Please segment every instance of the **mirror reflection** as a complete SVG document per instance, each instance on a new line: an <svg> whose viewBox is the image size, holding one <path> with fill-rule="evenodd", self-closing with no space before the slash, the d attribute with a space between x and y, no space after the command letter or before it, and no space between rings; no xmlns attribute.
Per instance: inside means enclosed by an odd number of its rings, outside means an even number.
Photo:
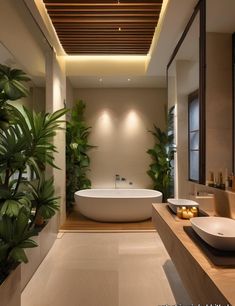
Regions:
<svg viewBox="0 0 235 306"><path fill-rule="evenodd" d="M207 0L206 14L206 172L207 184L224 189L228 183L228 177L233 171L233 132L232 128L233 124L233 106L232 97L233 93L232 84L232 35L235 31L235 21L234 17L235 5L235 1L231 0L225 0L222 2L218 0Z"/></svg>
<svg viewBox="0 0 235 306"><path fill-rule="evenodd" d="M199 114L199 98L198 96L199 90L199 17L200 13L198 12L186 36L168 70L168 107L170 108L175 105L175 131L176 139L175 139L177 150L175 157L175 197L183 197L187 195L188 191L188 180L195 181L199 181L200 178L199 167L200 160L199 155L199 137L200 133Z"/></svg>
<svg viewBox="0 0 235 306"><path fill-rule="evenodd" d="M27 98L22 99L19 101L12 102L16 106L20 108L24 106L35 110L36 111L41 111L45 110L45 86L46 84L45 79L46 61L47 53L50 48L42 33L36 24L35 21L24 3L20 1L6 1L4 4L4 13L0 21L1 28L0 33L0 63L9 67L21 69L27 73L32 80L27 84L30 94ZM16 31L21 35L9 35L9 33L16 33ZM17 23L17 29L16 26L16 21Z"/></svg>

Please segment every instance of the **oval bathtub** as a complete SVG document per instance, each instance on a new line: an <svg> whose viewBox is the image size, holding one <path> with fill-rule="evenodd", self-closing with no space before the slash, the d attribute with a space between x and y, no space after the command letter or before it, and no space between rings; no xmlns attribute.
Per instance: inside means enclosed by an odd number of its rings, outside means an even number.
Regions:
<svg viewBox="0 0 235 306"><path fill-rule="evenodd" d="M152 203L162 202L162 193L158 191L147 189L87 189L75 192L75 202L78 209L82 214L88 218L98 221L107 222L128 222L145 220L150 218L152 214Z"/></svg>

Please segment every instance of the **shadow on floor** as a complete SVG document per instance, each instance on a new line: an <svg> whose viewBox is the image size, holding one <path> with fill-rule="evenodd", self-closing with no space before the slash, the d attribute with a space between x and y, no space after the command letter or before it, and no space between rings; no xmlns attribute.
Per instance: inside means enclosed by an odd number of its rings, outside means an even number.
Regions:
<svg viewBox="0 0 235 306"><path fill-rule="evenodd" d="M192 302L184 286L176 269L172 261L170 260L168 260L164 263L163 268L163 269L167 278L173 294L176 302L177 304L186 305L192 305Z"/></svg>

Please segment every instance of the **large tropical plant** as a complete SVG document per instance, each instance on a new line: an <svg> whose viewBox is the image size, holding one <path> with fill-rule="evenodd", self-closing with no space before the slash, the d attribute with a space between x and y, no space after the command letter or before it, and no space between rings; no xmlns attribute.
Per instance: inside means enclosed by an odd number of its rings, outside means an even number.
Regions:
<svg viewBox="0 0 235 306"><path fill-rule="evenodd" d="M28 95L28 91L26 87L23 82L28 82L30 79L22 70L18 69L11 69L10 67L3 65L0 64L0 128L7 128L9 124L10 118L10 113L9 113L7 101L14 101L23 97L25 97Z"/></svg>
<svg viewBox="0 0 235 306"><path fill-rule="evenodd" d="M66 203L68 210L73 206L74 198L74 192L83 189L87 189L91 187L91 182L87 176L87 172L89 171L90 161L89 157L87 153L93 146L89 145L88 140L91 131L91 127L88 127L85 121L84 117L84 113L86 105L82 100L79 100L71 110L70 119L67 123L66 134Z"/></svg>
<svg viewBox="0 0 235 306"><path fill-rule="evenodd" d="M37 231L34 227L31 230L29 221L30 215L30 211L23 206L22 206L19 211L18 215L16 217L12 218L5 214L0 217L0 284L14 267L20 262L28 263L28 260L24 250L26 248L32 248L38 246L30 237L37 235Z"/></svg>
<svg viewBox="0 0 235 306"><path fill-rule="evenodd" d="M153 161L150 165L150 168L147 172L151 178L153 182L153 188L162 192L164 202L173 195L173 182L174 184L173 175L173 164L175 148L174 141L174 131L173 127L174 117L174 106L169 111L166 117L167 124L167 128L164 130L162 130L154 124L154 130L149 132L153 135L155 140L155 144L153 148L148 150L147 152L151 157Z"/></svg>
<svg viewBox="0 0 235 306"><path fill-rule="evenodd" d="M23 71L0 65L0 283L9 272L12 267L19 262L27 262L27 258L23 249L30 247L34 247L37 245L29 238L36 234L38 230L35 226L36 217L40 214L48 220L59 209L54 194L53 179L45 180L45 165L48 164L54 167L54 152L56 152L56 147L51 141L57 130L60 129L61 120L59 119L66 111L63 109L50 114L46 113L36 113L25 108L22 112L7 102L16 100L27 95L27 90L22 82L30 80ZM34 183L30 182L33 177Z"/></svg>

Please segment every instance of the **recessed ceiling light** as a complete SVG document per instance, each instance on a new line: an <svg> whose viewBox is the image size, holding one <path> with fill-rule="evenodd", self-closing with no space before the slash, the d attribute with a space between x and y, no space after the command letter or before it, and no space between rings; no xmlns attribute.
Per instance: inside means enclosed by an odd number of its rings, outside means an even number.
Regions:
<svg viewBox="0 0 235 306"><path fill-rule="evenodd" d="M132 81L130 80L132 79L128 78L128 82Z"/></svg>
<svg viewBox="0 0 235 306"><path fill-rule="evenodd" d="M104 80L101 78L99 78L99 82L102 82Z"/></svg>

